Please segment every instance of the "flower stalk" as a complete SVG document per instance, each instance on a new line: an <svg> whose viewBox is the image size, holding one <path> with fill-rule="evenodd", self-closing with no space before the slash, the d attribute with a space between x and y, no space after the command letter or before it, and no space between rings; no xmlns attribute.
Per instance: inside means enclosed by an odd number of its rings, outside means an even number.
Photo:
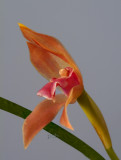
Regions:
<svg viewBox="0 0 121 160"><path fill-rule="evenodd" d="M118 158L115 153L112 147L112 144L108 129L105 121L103 116L101 112L96 104L86 91L84 90L82 94L77 100L81 107L84 112L88 118L92 125L96 131L102 142L106 151L111 159L112 160L118 160Z"/></svg>
<svg viewBox="0 0 121 160"><path fill-rule="evenodd" d="M119 160L119 159L116 154L112 146L111 148L107 149L106 150L107 153L111 159L112 160Z"/></svg>

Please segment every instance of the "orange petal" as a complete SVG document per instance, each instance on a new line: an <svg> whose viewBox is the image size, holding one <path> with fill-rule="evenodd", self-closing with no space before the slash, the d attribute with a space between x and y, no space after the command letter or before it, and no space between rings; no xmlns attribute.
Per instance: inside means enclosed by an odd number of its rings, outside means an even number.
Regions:
<svg viewBox="0 0 121 160"><path fill-rule="evenodd" d="M25 149L26 149L32 140L40 130L44 128L48 123L52 121L57 114L58 112L64 104L66 100L66 97L64 95L60 94L55 97L55 103L53 103L53 102L49 100L45 100L41 102L41 103L37 105L33 111L25 120L23 126L23 137L24 145Z"/></svg>
<svg viewBox="0 0 121 160"><path fill-rule="evenodd" d="M67 113L67 106L65 105L60 119L60 124L66 127L67 128L72 129L70 130L74 130L69 120Z"/></svg>
<svg viewBox="0 0 121 160"><path fill-rule="evenodd" d="M74 86L71 90L70 92L67 100L65 106L68 106L69 103L74 103L77 99L82 93L84 89L82 85L76 85L78 86Z"/></svg>
<svg viewBox="0 0 121 160"><path fill-rule="evenodd" d="M50 79L53 77L57 77L59 76L58 72L59 68L59 66L52 56L48 53L49 52L43 49L44 48L39 47L36 45L29 42L27 42L30 53L30 59L32 63L35 67L45 78Z"/></svg>
<svg viewBox="0 0 121 160"><path fill-rule="evenodd" d="M77 66L72 58L68 53L64 47L61 43L60 41L53 37L46 35L38 33L30 29L22 24L19 23L20 28L25 38L29 41L37 45L42 47L42 48L59 57L64 61L70 65L77 73L79 77L81 80L82 82L82 77L80 72Z"/></svg>
<svg viewBox="0 0 121 160"><path fill-rule="evenodd" d="M35 44L33 44L29 42L27 42L30 53L30 59L35 68L37 69L39 73L43 75L45 78L50 79L54 77L58 78L59 76L59 70L64 67L68 66L68 64L67 64L59 58L56 56L51 54L46 50L41 47L40 47Z"/></svg>
<svg viewBox="0 0 121 160"><path fill-rule="evenodd" d="M76 100L81 94L83 90L83 89L81 85L76 85L78 86L73 87L70 92L67 100L66 101L62 114L60 120L61 125L62 125L72 130L74 130L70 122L69 123L69 119L67 113L67 107L69 103L74 103Z"/></svg>

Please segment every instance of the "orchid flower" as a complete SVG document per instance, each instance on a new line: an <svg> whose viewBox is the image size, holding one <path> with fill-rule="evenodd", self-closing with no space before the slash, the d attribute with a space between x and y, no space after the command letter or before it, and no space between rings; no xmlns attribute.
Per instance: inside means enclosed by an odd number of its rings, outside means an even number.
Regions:
<svg viewBox="0 0 121 160"><path fill-rule="evenodd" d="M24 37L28 40L27 43L29 49L30 55L30 59L32 63L41 75L42 74L46 79L50 81L36 93L39 96L45 97L46 99L36 106L32 113L26 118L23 124L23 135L24 147L27 148L30 143L39 131L43 129L46 125L52 121L62 107L64 106L62 114L60 120L60 124L72 130L74 130L69 120L67 113L67 108L68 104L73 103L77 100L81 107L99 136L104 146L104 147L111 159L118 159L118 158L113 149L111 140L107 126L103 116L97 105L85 90L83 85L83 81L82 76L77 66L62 44L56 38L46 35L38 33L34 31L19 23L19 25ZM63 93L56 95L55 92L57 87L59 87Z"/></svg>
<svg viewBox="0 0 121 160"><path fill-rule="evenodd" d="M69 103L74 103L77 99L82 93L84 88L83 83L82 76L77 66L74 61L68 53L64 47L58 40L53 37L46 35L38 33L28 28L22 24L19 23L19 25L24 37L28 40L27 43L29 49L30 55L30 59L35 68L37 69L39 73L43 75L49 82L37 92L37 95L40 96L45 97L46 99L36 106L32 113L25 119L23 126L23 135L24 147L27 148L30 143L37 133L43 128L50 122L52 121L62 107L64 106L64 107L60 120L60 124L72 130L73 130L73 128L69 120L67 113L67 107ZM55 93L57 85L60 89L64 93L56 95Z"/></svg>

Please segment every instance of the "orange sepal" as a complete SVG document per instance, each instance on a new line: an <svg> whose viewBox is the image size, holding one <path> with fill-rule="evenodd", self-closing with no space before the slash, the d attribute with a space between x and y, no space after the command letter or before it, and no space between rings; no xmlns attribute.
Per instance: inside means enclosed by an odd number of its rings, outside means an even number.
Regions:
<svg viewBox="0 0 121 160"><path fill-rule="evenodd" d="M49 53L48 51L32 43L28 42L27 43L29 50L30 55L30 59L32 63L39 73L47 79L49 80L50 79L54 77L57 77L55 78L59 77L59 71L60 67L56 57L50 54Z"/></svg>
<svg viewBox="0 0 121 160"><path fill-rule="evenodd" d="M57 114L58 112L65 103L66 99L66 97L62 94L58 95L56 95L55 98L55 103L52 102L54 101L49 100L45 100L41 102L41 103L37 105L30 115L26 118L23 124L23 134L24 148L26 149L32 140L40 130L44 128L47 124L51 122Z"/></svg>
<svg viewBox="0 0 121 160"><path fill-rule="evenodd" d="M81 94L83 90L83 87L80 85L76 85L78 86L74 86L71 90L65 104L62 114L60 120L61 125L62 125L72 130L74 130L70 122L69 123L69 119L67 113L67 108L68 104L73 103L74 103Z"/></svg>
<svg viewBox="0 0 121 160"><path fill-rule="evenodd" d="M73 68L78 75L80 82L81 84L82 82L82 77L80 72L77 66L72 58L68 53L64 47L59 40L53 37L46 35L38 33L30 29L22 24L18 23L20 28L22 32L24 37L29 41L32 43L37 45L48 51L50 54L54 54L55 55L67 63L68 63L69 66Z"/></svg>

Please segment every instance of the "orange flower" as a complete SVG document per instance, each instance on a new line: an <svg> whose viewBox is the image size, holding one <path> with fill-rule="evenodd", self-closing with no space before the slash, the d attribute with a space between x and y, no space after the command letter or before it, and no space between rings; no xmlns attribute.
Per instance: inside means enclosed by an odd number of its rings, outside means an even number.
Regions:
<svg viewBox="0 0 121 160"><path fill-rule="evenodd" d="M81 74L77 66L74 61L60 42L56 39L50 36L38 33L35 32L28 28L22 24L19 23L19 25L24 37L28 40L27 43L30 53L30 58L32 63L39 72L41 74L47 79L51 82L46 84L43 88L38 91L37 95L45 97L46 99L36 106L32 113L25 119L23 126L23 132L24 146L26 149L36 134L50 122L52 121L57 114L60 109L61 109L63 105L64 107L60 121L61 124L66 127L73 130L73 128L70 123L68 118L67 111L67 107L69 103L74 103L80 95L81 95L84 88L83 86L83 82ZM55 91L57 86L61 88L64 93L64 94L55 95Z"/></svg>

